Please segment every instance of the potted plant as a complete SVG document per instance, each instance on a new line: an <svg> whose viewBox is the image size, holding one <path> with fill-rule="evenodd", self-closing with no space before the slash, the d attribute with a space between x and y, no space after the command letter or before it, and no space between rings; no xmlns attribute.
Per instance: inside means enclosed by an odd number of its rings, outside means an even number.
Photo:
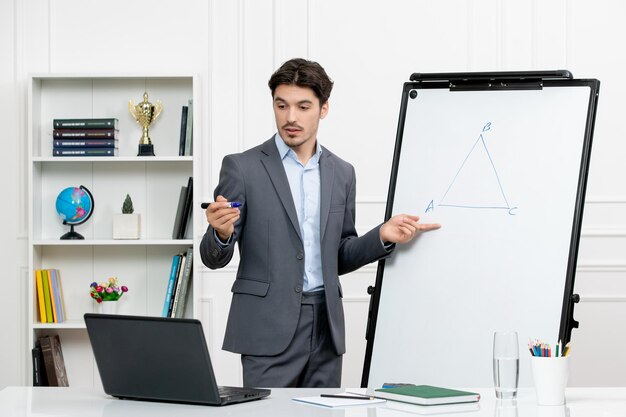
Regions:
<svg viewBox="0 0 626 417"><path fill-rule="evenodd" d="M90 295L98 304L102 313L112 314L117 311L117 303L124 293L128 292L128 286L120 286L117 277L111 277L106 280L108 281L99 284L93 281L90 285Z"/></svg>
<svg viewBox="0 0 626 417"><path fill-rule="evenodd" d="M140 215L135 213L131 197L128 193L122 205L122 213L114 214L113 225L113 239L140 239Z"/></svg>

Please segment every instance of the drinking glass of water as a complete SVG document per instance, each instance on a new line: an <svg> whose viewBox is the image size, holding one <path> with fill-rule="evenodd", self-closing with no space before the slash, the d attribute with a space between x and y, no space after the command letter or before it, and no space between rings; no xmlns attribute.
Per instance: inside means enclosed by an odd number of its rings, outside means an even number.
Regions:
<svg viewBox="0 0 626 417"><path fill-rule="evenodd" d="M493 366L494 384L497 398L502 399L516 399L519 376L519 350L518 337L516 332L495 332L493 346Z"/></svg>

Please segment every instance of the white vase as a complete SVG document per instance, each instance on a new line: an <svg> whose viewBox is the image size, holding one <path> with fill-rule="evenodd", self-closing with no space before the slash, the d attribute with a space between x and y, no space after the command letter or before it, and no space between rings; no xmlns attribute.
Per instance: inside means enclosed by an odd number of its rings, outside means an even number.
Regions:
<svg viewBox="0 0 626 417"><path fill-rule="evenodd" d="M119 301L102 301L99 305L99 312L102 314L117 314L118 302Z"/></svg>
<svg viewBox="0 0 626 417"><path fill-rule="evenodd" d="M113 239L140 239L140 214L114 214L113 221Z"/></svg>

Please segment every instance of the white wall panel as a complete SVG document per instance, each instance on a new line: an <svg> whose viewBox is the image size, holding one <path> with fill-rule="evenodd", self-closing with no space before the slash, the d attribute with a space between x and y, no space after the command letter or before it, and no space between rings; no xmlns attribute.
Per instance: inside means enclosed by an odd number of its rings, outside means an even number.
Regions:
<svg viewBox="0 0 626 417"><path fill-rule="evenodd" d="M500 70L527 70L534 69L534 53L537 37L535 24L537 13L537 0L513 2L503 0L499 0L500 19L496 19L499 23L498 33L501 40L499 43Z"/></svg>
<svg viewBox="0 0 626 417"><path fill-rule="evenodd" d="M25 241L27 220L24 209L26 196L23 184L27 182L24 174L23 145L19 122L25 108L25 96L20 92L18 72L21 68L22 55L18 54L17 46L21 36L18 20L22 12L22 5L14 1L1 1L0 7L0 124L3 130L3 151L0 155L1 172L0 179L0 186L9 197L0 217L0 227L3 232L0 239L0 261L4 268L4 272L0 277L0 284L2 291L0 297L0 324L3 335L3 343L0 349L0 389L21 381L25 371L24 363L29 353L26 349L27 312L22 301L26 299L27 287L25 279L27 278Z"/></svg>
<svg viewBox="0 0 626 417"><path fill-rule="evenodd" d="M502 45L505 40L503 37L503 27L509 23L502 11L502 1L498 0L469 0L467 3L467 16L468 24L467 59L468 63L467 68L462 70L475 71L482 71L495 70L500 67L503 57L503 50ZM499 16L505 17L499 20ZM518 22L519 18L514 20Z"/></svg>
<svg viewBox="0 0 626 417"><path fill-rule="evenodd" d="M240 121L243 138L240 150L249 149L267 140L276 130L273 114L271 93L268 87L268 80L275 69L274 65L274 54L279 39L274 38L274 11L268 5L269 1L247 0L243 3L242 20L242 28L243 42L242 46L243 60L242 64L241 97L242 112ZM282 27L281 23L277 26Z"/></svg>
<svg viewBox="0 0 626 417"><path fill-rule="evenodd" d="M242 58L241 54L242 36L242 17L243 0L233 0L231 1L213 1L213 11L214 15L211 27L212 48L211 55L212 90L210 93L212 106L207 110L211 113L210 152L209 158L212 162L212 174L213 184L209 185L208 195L212 200L213 194L213 189L217 184L221 162L223 156L240 151L243 144L242 115Z"/></svg>
<svg viewBox="0 0 626 417"><path fill-rule="evenodd" d="M129 2L121 0L102 2L95 0L51 0L51 70L57 72L121 72L130 70L149 73L172 71L186 71L204 69L206 53L207 2L200 0L187 0L181 3L165 0L141 0Z"/></svg>
<svg viewBox="0 0 626 417"><path fill-rule="evenodd" d="M533 69L562 69L567 67L567 19L566 21L568 11L567 0L551 0L547 1L536 1L533 6L534 11L533 14L534 19L533 26Z"/></svg>
<svg viewBox="0 0 626 417"><path fill-rule="evenodd" d="M624 118L623 98L626 94L626 86L623 82L623 69L626 64L626 55L620 53L608 46L626 38L626 26L623 22L626 17L626 3L615 0L602 0L592 3L579 0L568 1L568 68L578 77L595 77L601 80L600 95L589 182L589 195L609 195L626 196L626 182L616 179L626 177L626 166L623 162L626 158L626 146L624 140L626 136L626 126L623 122Z"/></svg>

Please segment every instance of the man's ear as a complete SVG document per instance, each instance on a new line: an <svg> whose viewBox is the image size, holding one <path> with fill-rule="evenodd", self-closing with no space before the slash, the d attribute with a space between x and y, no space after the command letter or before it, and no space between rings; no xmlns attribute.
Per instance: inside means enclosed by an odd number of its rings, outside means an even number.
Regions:
<svg viewBox="0 0 626 417"><path fill-rule="evenodd" d="M320 114L320 119L321 119L325 118L329 110L329 101L327 100L323 105L322 103Z"/></svg>

